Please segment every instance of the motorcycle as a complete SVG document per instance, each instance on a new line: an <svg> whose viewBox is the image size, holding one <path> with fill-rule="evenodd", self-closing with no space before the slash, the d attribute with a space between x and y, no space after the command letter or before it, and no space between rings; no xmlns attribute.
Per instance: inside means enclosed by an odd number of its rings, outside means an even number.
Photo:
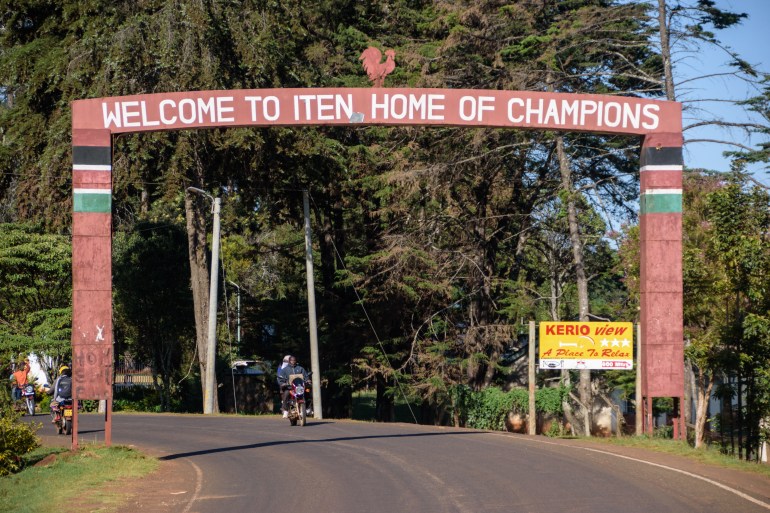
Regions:
<svg viewBox="0 0 770 513"><path fill-rule="evenodd" d="M72 431L73 405L72 399L64 399L56 406L51 406L51 415L58 434L62 434L71 435Z"/></svg>
<svg viewBox="0 0 770 513"><path fill-rule="evenodd" d="M310 381L304 381L302 374L293 374L289 376L289 398L287 399L288 417L291 425L295 426L299 423L300 426L305 426L308 413L306 405L307 394L310 394Z"/></svg>
<svg viewBox="0 0 770 513"><path fill-rule="evenodd" d="M23 407L24 411L31 416L35 416L35 390L33 384L26 384L19 387L21 393L21 397L20 402L24 402Z"/></svg>

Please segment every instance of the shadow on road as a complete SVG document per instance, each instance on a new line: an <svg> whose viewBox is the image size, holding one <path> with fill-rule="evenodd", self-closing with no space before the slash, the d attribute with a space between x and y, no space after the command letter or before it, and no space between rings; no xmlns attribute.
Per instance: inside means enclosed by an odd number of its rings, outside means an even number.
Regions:
<svg viewBox="0 0 770 513"><path fill-rule="evenodd" d="M194 451L169 455L159 458L161 460L169 460L215 453L235 451L294 444L323 443L369 439L390 438L429 437L452 435L466 435L484 434L484 431L451 431L453 432L429 433L401 434L381 435L351 436L320 439L294 440L283 440L220 448Z"/></svg>
<svg viewBox="0 0 770 513"><path fill-rule="evenodd" d="M93 433L104 433L105 431L105 429L93 429L91 430L80 430L78 431L78 435L81 435Z"/></svg>

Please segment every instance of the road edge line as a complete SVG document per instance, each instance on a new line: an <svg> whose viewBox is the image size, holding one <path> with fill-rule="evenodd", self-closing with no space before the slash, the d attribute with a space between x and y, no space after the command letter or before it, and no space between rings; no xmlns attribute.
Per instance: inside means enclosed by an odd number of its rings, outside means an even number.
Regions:
<svg viewBox="0 0 770 513"><path fill-rule="evenodd" d="M770 510L770 504L764 502L741 491L706 477L673 467L640 459L618 454L603 450L566 444L562 444L543 440L530 440L523 438L515 437L515 439L569 448L594 452L629 460L672 471L697 479L701 480L738 496L746 500L764 508Z"/></svg>
<svg viewBox="0 0 770 513"><path fill-rule="evenodd" d="M188 513L193 504L198 498L202 488L202 472L199 466L194 463L194 462L187 460L188 463L193 466L196 473L196 483L194 491L192 496L187 505L183 510L182 513Z"/></svg>

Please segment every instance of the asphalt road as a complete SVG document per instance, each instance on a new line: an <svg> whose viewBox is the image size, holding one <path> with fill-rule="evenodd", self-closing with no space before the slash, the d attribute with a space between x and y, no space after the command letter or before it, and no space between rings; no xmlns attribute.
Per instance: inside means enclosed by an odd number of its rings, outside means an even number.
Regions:
<svg viewBox="0 0 770 513"><path fill-rule="evenodd" d="M274 416L254 417L184 415L114 415L111 441L116 445L134 445L160 456L164 462L174 462L174 470L189 486L175 503L154 510L184 513L258 512L369 513L525 512L656 513L718 512L747 513L770 511L770 479L753 477L749 482L726 471L713 468L711 474L672 464L662 456L650 464L637 454L609 453L600 445L535 437L427 426L312 420L304 427L291 427L287 421ZM80 444L103 440L103 416L80 415ZM43 435L54 435L53 426L44 422Z"/></svg>

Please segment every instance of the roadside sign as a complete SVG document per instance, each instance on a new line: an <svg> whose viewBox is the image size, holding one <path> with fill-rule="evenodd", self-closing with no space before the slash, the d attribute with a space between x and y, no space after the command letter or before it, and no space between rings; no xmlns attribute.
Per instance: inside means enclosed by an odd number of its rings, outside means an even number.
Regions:
<svg viewBox="0 0 770 513"><path fill-rule="evenodd" d="M558 322L541 322L539 334L540 345L539 354L539 369L581 369L604 370L631 370L633 366L633 327L631 322Z"/></svg>

